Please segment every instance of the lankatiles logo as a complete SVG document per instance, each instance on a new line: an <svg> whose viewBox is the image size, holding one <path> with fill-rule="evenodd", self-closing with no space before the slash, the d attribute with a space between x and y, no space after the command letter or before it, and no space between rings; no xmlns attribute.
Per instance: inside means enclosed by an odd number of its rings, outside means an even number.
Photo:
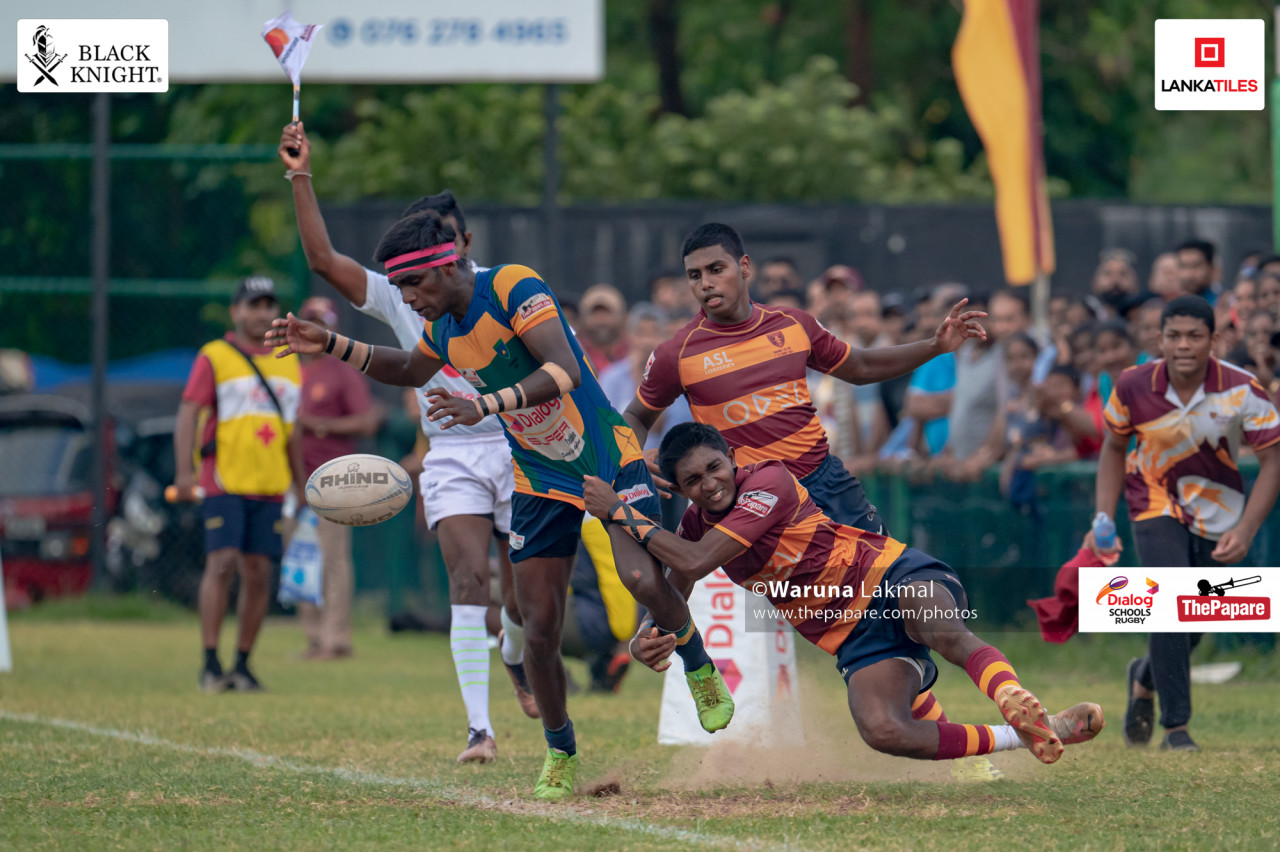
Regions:
<svg viewBox="0 0 1280 852"><path fill-rule="evenodd" d="M1262 110L1265 106L1265 23L1259 19L1203 19L1181 20L1163 19L1155 21L1155 107L1159 110Z"/></svg>
<svg viewBox="0 0 1280 852"><path fill-rule="evenodd" d="M1194 45L1195 49L1194 60L1195 67L1202 67L1221 68L1225 67L1225 38L1196 38Z"/></svg>

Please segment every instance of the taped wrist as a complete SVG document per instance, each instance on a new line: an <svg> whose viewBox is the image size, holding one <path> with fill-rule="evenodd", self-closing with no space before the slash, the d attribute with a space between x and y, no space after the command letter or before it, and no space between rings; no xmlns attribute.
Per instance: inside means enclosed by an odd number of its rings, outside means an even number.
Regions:
<svg viewBox="0 0 1280 852"><path fill-rule="evenodd" d="M561 395L569 393L574 389L573 381L565 370L561 366L554 362L546 362L539 367L540 370L548 374L555 383Z"/></svg>
<svg viewBox="0 0 1280 852"><path fill-rule="evenodd" d="M643 546L647 547L649 541L660 528L646 517L636 512L634 508L620 499L610 509L609 521L619 525L639 543Z"/></svg>
<svg viewBox="0 0 1280 852"><path fill-rule="evenodd" d="M362 371L367 371L372 355L373 346L330 331L330 336L324 351L337 357L342 361L359 365Z"/></svg>
<svg viewBox="0 0 1280 852"><path fill-rule="evenodd" d="M483 395L475 400L478 409L483 417L495 413L524 408L527 404L527 396L521 384L517 383L511 387L505 388L495 392Z"/></svg>

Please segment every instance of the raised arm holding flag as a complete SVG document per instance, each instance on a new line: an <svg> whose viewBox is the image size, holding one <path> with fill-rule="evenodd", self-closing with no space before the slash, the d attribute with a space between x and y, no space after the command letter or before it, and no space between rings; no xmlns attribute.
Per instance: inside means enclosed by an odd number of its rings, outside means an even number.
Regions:
<svg viewBox="0 0 1280 852"><path fill-rule="evenodd" d="M294 20L290 12L286 11L281 15L265 23L262 29L262 37L271 48L281 66L293 84L293 97L292 120L295 125L299 120L300 78L302 68L310 51L314 36L323 26L302 24ZM297 150L289 150L290 156L298 156Z"/></svg>

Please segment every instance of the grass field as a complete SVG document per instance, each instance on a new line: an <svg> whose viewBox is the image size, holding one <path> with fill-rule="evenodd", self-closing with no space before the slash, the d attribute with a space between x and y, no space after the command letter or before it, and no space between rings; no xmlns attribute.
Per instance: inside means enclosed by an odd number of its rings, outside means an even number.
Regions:
<svg viewBox="0 0 1280 852"><path fill-rule="evenodd" d="M88 600L19 614L10 622L15 671L0 675L0 849L471 849L501 852L520 850L789 849L1255 849L1280 847L1280 749L1274 728L1280 690L1275 657L1201 650L1194 660L1244 659L1245 672L1225 686L1196 686L1194 732L1205 752L1182 754L1127 750L1120 741L1124 666L1141 645L1135 636L1081 637L1064 646L1047 646L1026 632L990 635L1016 666L1023 681L1053 709L1088 698L1104 704L1110 727L1092 744L1070 747L1060 763L1043 767L1024 751L994 756L1008 777L996 783L954 783L942 764L886 758L863 746L845 709L842 684L825 654L803 647L800 662L808 746L801 753L761 749L672 749L655 744L661 677L634 670L618 696L579 695L570 702L584 762L579 781L617 780L621 793L551 806L531 800L544 746L538 725L520 714L499 667L492 680L500 760L486 767L455 765L465 726L445 636L389 636L372 622L358 632L355 659L328 663L297 662L301 633L290 620L269 621L255 659L257 672L272 691L264 695L202 695L195 688L199 651L195 617L164 606ZM936 692L953 721L1000 722L997 712L960 670L944 665Z"/></svg>

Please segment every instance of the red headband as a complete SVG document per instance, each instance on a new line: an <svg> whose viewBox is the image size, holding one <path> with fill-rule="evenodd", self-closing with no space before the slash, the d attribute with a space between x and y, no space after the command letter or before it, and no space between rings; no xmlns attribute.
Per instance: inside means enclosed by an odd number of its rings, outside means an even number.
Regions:
<svg viewBox="0 0 1280 852"><path fill-rule="evenodd" d="M455 249L455 243L451 241L446 243L397 256L389 259L384 264L386 273L389 278L401 273L424 268L437 267L460 259ZM437 256L427 262L417 263L415 262L433 256ZM443 252L447 253L443 256L438 256Z"/></svg>

